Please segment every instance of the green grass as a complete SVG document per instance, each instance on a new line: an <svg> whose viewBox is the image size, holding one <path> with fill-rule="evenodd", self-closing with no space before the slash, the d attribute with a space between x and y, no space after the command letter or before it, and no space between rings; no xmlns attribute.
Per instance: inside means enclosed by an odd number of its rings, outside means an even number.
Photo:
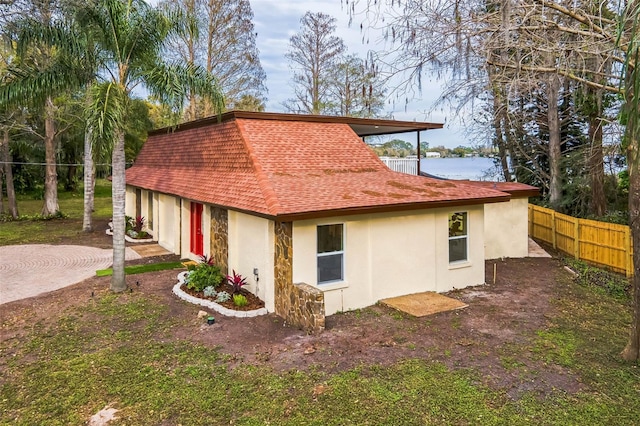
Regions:
<svg viewBox="0 0 640 426"><path fill-rule="evenodd" d="M386 367L366 365L339 373L327 373L320 367L307 371L275 372L269 368L246 365L229 369L227 357L218 350L185 340L168 338L175 323L162 303L140 293L115 295L108 293L99 295L82 305L25 328L21 337L0 342L0 362L3 372L0 382L0 425L85 424L88 417L110 403L121 410L117 415L125 424L148 425L164 424L313 425L377 424L388 425L454 425L587 424L633 425L640 410L640 376L637 365L622 364L617 356L624 343L630 317L627 309L615 298L602 295L590 289L571 284L556 303L560 314L547 329L541 330L528 348L513 345L497 363L503 363L514 375L524 366L513 353L528 349L547 363L563 365L580 377L584 390L573 395L553 391L545 395L527 393L516 399L507 396L504 389L487 388L475 371L466 368L451 369L439 362L424 360L405 360Z"/></svg>
<svg viewBox="0 0 640 426"><path fill-rule="evenodd" d="M9 245L54 242L65 237L75 237L82 233L83 201L82 187L77 191L72 193L59 191L59 207L61 212L66 215L66 219L42 220L25 220L2 222L0 228L0 245ZM111 183L105 180L97 180L96 185L96 192L93 217L94 220L110 218L112 214ZM20 216L34 216L40 214L43 204L43 200L35 200L29 195L18 196L18 208Z"/></svg>
<svg viewBox="0 0 640 426"><path fill-rule="evenodd" d="M179 261L177 262L166 262L150 264L129 266L125 267L125 273L129 275L136 274L142 274L140 273L159 271L181 268L185 267ZM112 276L113 271L110 267L109 269L96 270L96 276L100 277L105 276Z"/></svg>

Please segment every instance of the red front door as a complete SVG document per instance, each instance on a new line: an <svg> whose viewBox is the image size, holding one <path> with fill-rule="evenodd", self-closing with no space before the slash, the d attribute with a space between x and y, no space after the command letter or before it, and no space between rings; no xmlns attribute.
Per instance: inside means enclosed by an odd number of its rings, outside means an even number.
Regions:
<svg viewBox="0 0 640 426"><path fill-rule="evenodd" d="M203 205L198 203L191 202L191 222L190 251L195 254L200 256L204 254L203 247L202 219Z"/></svg>

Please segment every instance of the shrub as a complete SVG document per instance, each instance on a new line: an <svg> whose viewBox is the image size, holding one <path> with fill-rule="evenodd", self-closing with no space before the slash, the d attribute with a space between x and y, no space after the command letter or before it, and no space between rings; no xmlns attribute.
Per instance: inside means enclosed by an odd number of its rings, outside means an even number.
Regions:
<svg viewBox="0 0 640 426"><path fill-rule="evenodd" d="M224 278L218 266L207 264L209 263L200 263L192 270L191 270L185 280L186 287L192 290L200 292L204 290L205 288L210 286L215 289L221 284Z"/></svg>
<svg viewBox="0 0 640 426"><path fill-rule="evenodd" d="M244 295L240 294L234 294L233 297L234 304L239 307L242 307L247 305L248 301L246 297Z"/></svg>
<svg viewBox="0 0 640 426"><path fill-rule="evenodd" d="M125 216L125 233L133 238L146 238L150 235L145 231L143 229L145 222L145 218L141 216L137 216L135 219L129 216Z"/></svg>
<svg viewBox="0 0 640 426"><path fill-rule="evenodd" d="M222 291L218 293L215 301L219 303L225 302L229 300L230 300L231 296L226 291Z"/></svg>
<svg viewBox="0 0 640 426"><path fill-rule="evenodd" d="M239 293L241 288L245 285L247 285L246 278L244 278L239 274L237 274L234 269L233 272L233 276L227 275L227 280L229 284L233 287L233 293L235 294Z"/></svg>
<svg viewBox="0 0 640 426"><path fill-rule="evenodd" d="M204 288L203 293L205 297L216 297L217 293L214 287L212 286L208 286Z"/></svg>

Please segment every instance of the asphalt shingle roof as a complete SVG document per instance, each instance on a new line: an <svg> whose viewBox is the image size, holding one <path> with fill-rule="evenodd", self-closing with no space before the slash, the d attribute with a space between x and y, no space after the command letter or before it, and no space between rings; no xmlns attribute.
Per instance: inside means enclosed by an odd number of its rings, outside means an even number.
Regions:
<svg viewBox="0 0 640 426"><path fill-rule="evenodd" d="M509 194L484 186L473 185L468 182L445 181L394 172L388 169L346 123L305 121L303 116L297 121L272 119L248 118L246 113L239 117L233 117L220 123L208 123L199 127L190 127L171 133L154 133L147 140L133 166L126 173L127 184L146 189L179 196L192 200L270 217L293 219L372 211L401 210L507 201Z"/></svg>

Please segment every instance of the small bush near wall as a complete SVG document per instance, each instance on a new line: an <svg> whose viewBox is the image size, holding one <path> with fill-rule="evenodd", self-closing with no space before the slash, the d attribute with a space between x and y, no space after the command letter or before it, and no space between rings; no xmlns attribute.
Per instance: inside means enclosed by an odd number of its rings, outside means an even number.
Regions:
<svg viewBox="0 0 640 426"><path fill-rule="evenodd" d="M185 283L186 287L192 290L200 292L204 291L205 288L209 287L218 288L224 279L224 277L219 267L215 265L208 258L203 258L203 262L197 265L191 269L185 278Z"/></svg>

